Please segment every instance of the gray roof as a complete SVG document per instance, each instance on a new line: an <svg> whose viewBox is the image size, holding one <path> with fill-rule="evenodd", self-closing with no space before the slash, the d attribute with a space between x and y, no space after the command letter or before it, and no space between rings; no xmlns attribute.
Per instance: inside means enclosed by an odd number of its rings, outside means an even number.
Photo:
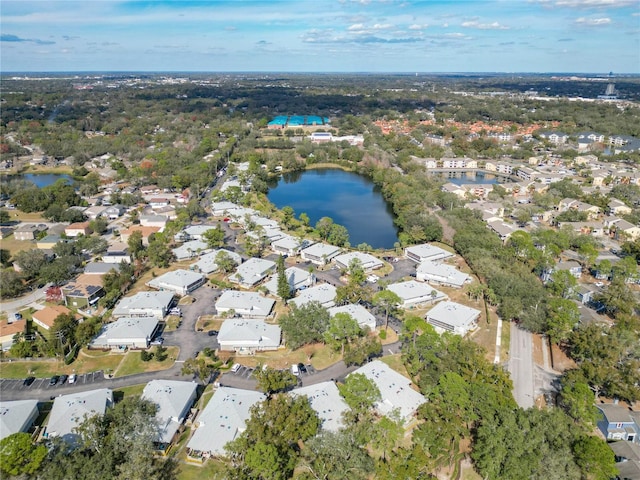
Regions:
<svg viewBox="0 0 640 480"><path fill-rule="evenodd" d="M322 423L321 425L324 430L329 431L336 432L343 427L342 416L349 408L340 394L336 384L332 381L328 381L295 389L290 392L292 396L306 396L312 409L317 413Z"/></svg>
<svg viewBox="0 0 640 480"><path fill-rule="evenodd" d="M207 251L209 248L208 244L200 240L194 240L186 242L172 251L177 260L192 258L197 255L201 252Z"/></svg>
<svg viewBox="0 0 640 480"><path fill-rule="evenodd" d="M276 348L280 345L281 337L281 330L279 326L268 324L261 320L248 320L240 318L225 319L220 328L218 336L218 341L221 346L239 348L243 347L250 348Z"/></svg>
<svg viewBox="0 0 640 480"><path fill-rule="evenodd" d="M405 252L409 255L418 257L421 261L426 260L433 260L447 258L453 256L453 254L441 248L431 244L422 244L418 245L412 246L405 248Z"/></svg>
<svg viewBox="0 0 640 480"><path fill-rule="evenodd" d="M388 285L387 289L397 294L402 299L404 303L410 303L415 302L422 298L427 297L425 301L438 300L446 297L445 294L424 283L413 280L401 282ZM434 290L436 293L435 298L431 295Z"/></svg>
<svg viewBox="0 0 640 480"><path fill-rule="evenodd" d="M365 326L369 327L371 330L375 330L376 326L376 318L366 308L361 305L355 304L347 304L347 305L332 307L327 310L332 317L339 313L346 313L356 320L361 328Z"/></svg>
<svg viewBox="0 0 640 480"><path fill-rule="evenodd" d="M623 405L619 404L596 404L597 408L600 409L609 423L629 423L634 421L632 417L632 411L627 407Z"/></svg>
<svg viewBox="0 0 640 480"><path fill-rule="evenodd" d="M332 285L324 283L302 290L296 298L289 300L289 302L299 307L313 301L317 301L324 306L330 307L335 304L336 288Z"/></svg>
<svg viewBox="0 0 640 480"><path fill-rule="evenodd" d="M132 314L138 315L146 313L146 316L154 316L155 312L167 310L173 301L174 293L162 291L156 292L146 292L140 292L130 297L123 298L116 306L112 314L114 316L128 316Z"/></svg>
<svg viewBox="0 0 640 480"><path fill-rule="evenodd" d="M246 422L250 417L250 410L253 405L266 399L265 395L260 392L223 387L219 387L215 392L207 405L198 418L194 425L194 432L187 445L188 449L217 456L226 456L224 448L227 443L235 439L245 428Z"/></svg>
<svg viewBox="0 0 640 480"><path fill-rule="evenodd" d="M257 258L250 258L236 269L236 272L230 276L230 280L247 285L254 285L259 282L267 276L269 272L273 270L276 266L275 262L269 260Z"/></svg>
<svg viewBox="0 0 640 480"><path fill-rule="evenodd" d="M429 311L426 316L428 322L436 325L441 324L452 327L453 330L457 332L469 330L472 326L480 314L480 310L475 309L455 302L446 301L438 304Z"/></svg>
<svg viewBox="0 0 640 480"><path fill-rule="evenodd" d="M120 270L120 264L116 263L91 262L86 265L84 271L85 274L103 275L107 273L112 270L119 272Z"/></svg>
<svg viewBox="0 0 640 480"><path fill-rule="evenodd" d="M417 266L416 271L418 275L424 275L427 279L431 279L439 282L446 283L460 287L471 278L469 275L450 265L428 261L425 261Z"/></svg>
<svg viewBox="0 0 640 480"><path fill-rule="evenodd" d="M379 268L383 266L383 262L374 256L370 254L361 252L351 252L339 255L334 258L335 262L339 263L346 267L349 267L350 263L355 259L359 260L363 268L367 270Z"/></svg>
<svg viewBox="0 0 640 480"><path fill-rule="evenodd" d="M205 274L214 273L218 268L216 261L216 257L220 252L224 252L228 255L234 260L237 265L242 263L242 257L238 254L234 252L224 249L219 249L201 256L199 260L190 266L195 267L195 268Z"/></svg>
<svg viewBox="0 0 640 480"><path fill-rule="evenodd" d="M218 225L192 225L185 228L184 231L187 234L191 236L201 236L206 232L218 228Z"/></svg>
<svg viewBox="0 0 640 480"><path fill-rule="evenodd" d="M315 278L313 274L305 270L303 270L297 267L290 267L285 270L285 276L289 284L291 290L297 290L303 287L307 287L313 285ZM277 294L278 288L278 275L274 274L264 285L272 294Z"/></svg>
<svg viewBox="0 0 640 480"><path fill-rule="evenodd" d="M95 347L110 347L130 343L136 341L148 342L151 338L158 325L158 319L155 317L139 317L137 318L123 317L111 323L104 325L98 334L90 344ZM136 346L144 346L136 344Z"/></svg>
<svg viewBox="0 0 640 480"><path fill-rule="evenodd" d="M407 419L411 417L420 405L426 402L426 398L420 393L412 388L412 382L407 378L392 369L386 364L379 360L375 360L352 372L363 374L375 384L381 393L381 401L377 402L376 406L378 411L384 415L392 413L394 409L399 409L401 418Z"/></svg>
<svg viewBox="0 0 640 480"><path fill-rule="evenodd" d="M278 248L284 250L294 250L299 248L302 242L298 239L289 235L285 235L279 239L272 242L272 248Z"/></svg>
<svg viewBox="0 0 640 480"><path fill-rule="evenodd" d="M234 290L227 290L219 297L215 304L216 310L221 311L227 311L233 308L237 313L255 316L268 316L275 304L275 300L265 297L258 293L254 292L246 292Z"/></svg>
<svg viewBox="0 0 640 480"><path fill-rule="evenodd" d="M0 440L15 433L22 432L26 432L31 426L38 414L38 400L20 400L16 401L8 401L0 402Z"/></svg>
<svg viewBox="0 0 640 480"><path fill-rule="evenodd" d="M193 284L203 280L204 276L200 273L182 269L172 271L168 272L147 282L147 285L153 288L163 289L164 288L172 288L183 289L188 287Z"/></svg>
<svg viewBox="0 0 640 480"><path fill-rule="evenodd" d="M162 443L169 443L185 419L196 397L197 384L194 382L189 382L169 380L151 380L145 387L142 394L142 398L157 404L158 408L155 417L158 422L159 430L158 442Z"/></svg>
<svg viewBox="0 0 640 480"><path fill-rule="evenodd" d="M329 260L340 252L340 248L336 246L327 244L320 243L316 243L302 250L301 254L308 256L312 256L321 259L325 256Z"/></svg>
<svg viewBox="0 0 640 480"><path fill-rule="evenodd" d="M107 407L113 405L113 394L111 389L103 388L84 392L80 392L66 395L62 395L55 398L46 429L46 437L60 437L65 441L74 444L78 436L72 431L83 422L86 417L90 417L97 414L104 414Z"/></svg>

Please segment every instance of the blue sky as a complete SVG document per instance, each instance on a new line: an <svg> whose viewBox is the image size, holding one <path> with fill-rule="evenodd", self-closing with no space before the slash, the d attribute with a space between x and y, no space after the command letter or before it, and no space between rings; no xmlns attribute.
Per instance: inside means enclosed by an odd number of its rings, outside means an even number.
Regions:
<svg viewBox="0 0 640 480"><path fill-rule="evenodd" d="M179 71L390 72L590 72L640 73L640 0L256 0L198 1L2 0L0 7L0 70L4 72L33 71Z"/></svg>

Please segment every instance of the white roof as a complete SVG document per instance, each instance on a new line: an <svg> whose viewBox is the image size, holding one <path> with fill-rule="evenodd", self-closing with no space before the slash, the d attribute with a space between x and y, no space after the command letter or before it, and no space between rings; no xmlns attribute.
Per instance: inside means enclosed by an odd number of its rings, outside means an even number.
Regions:
<svg viewBox="0 0 640 480"><path fill-rule="evenodd" d="M445 294L435 289L430 285L413 280L403 282L395 283L387 286L387 289L395 293L405 302L410 302L425 297L433 298L432 295L432 291L436 292L435 299L444 298Z"/></svg>
<svg viewBox="0 0 640 480"><path fill-rule="evenodd" d="M332 307L327 310L332 317L339 313L346 313L356 320L361 328L365 326L369 327L371 330L375 330L376 326L376 318L366 308L361 305L355 304L347 304L347 305Z"/></svg>
<svg viewBox="0 0 640 480"><path fill-rule="evenodd" d="M191 236L201 236L206 232L217 228L217 225L192 225L185 228L184 231L187 234Z"/></svg>
<svg viewBox="0 0 640 480"><path fill-rule="evenodd" d="M295 389L290 392L293 396L305 395L308 398L310 406L318 415L322 423L322 428L327 431L336 432L343 427L342 416L349 408L340 394L335 382L327 381L316 384Z"/></svg>
<svg viewBox="0 0 640 480"><path fill-rule="evenodd" d="M158 441L162 443L170 443L178 429L183 422L189 409L195 400L197 385L195 382L189 382L169 380L151 380L145 387L142 394L142 398L157 404L158 408L155 416L158 422L159 430Z"/></svg>
<svg viewBox="0 0 640 480"><path fill-rule="evenodd" d="M426 316L428 322L440 323L451 326L456 331L465 331L469 329L481 313L479 310L457 303L450 301L446 301L438 304L429 311Z"/></svg>
<svg viewBox="0 0 640 480"><path fill-rule="evenodd" d="M258 293L254 292L246 292L234 290L227 290L219 297L215 304L216 310L227 311L225 310L233 309L240 313L246 312L252 315L261 316L267 316L271 311L275 303L275 300L265 297Z"/></svg>
<svg viewBox="0 0 640 480"><path fill-rule="evenodd" d="M240 318L225 319L220 328L218 336L218 341L221 346L225 346L237 348L245 347L250 348L276 348L280 345L281 337L281 330L279 326L265 323L263 320L248 320Z"/></svg>
<svg viewBox="0 0 640 480"><path fill-rule="evenodd" d="M200 240L193 240L187 242L176 248L172 250L173 254L178 260L187 258L191 258L200 251L205 251L209 249L208 244Z"/></svg>
<svg viewBox="0 0 640 480"><path fill-rule="evenodd" d="M224 249L219 249L201 256L199 260L192 265L192 267L195 267L203 273L208 274L214 272L218 269L216 262L216 258L219 252L224 252L228 255L234 260L236 264L242 263L242 257L238 254L234 252Z"/></svg>
<svg viewBox="0 0 640 480"><path fill-rule="evenodd" d="M204 276L200 273L182 269L171 271L153 279L147 283L148 286L160 289L170 287L182 289L186 288L204 279Z"/></svg>
<svg viewBox="0 0 640 480"><path fill-rule="evenodd" d="M426 260L431 260L447 258L453 256L453 254L439 247L426 243L428 244L424 244L407 247L405 248L406 253L418 257L421 261Z"/></svg>
<svg viewBox="0 0 640 480"><path fill-rule="evenodd" d="M270 270L274 269L276 265L275 262L269 260L257 258L250 258L236 269L235 273L231 275L230 279L233 281L237 281L244 284L253 285L265 278Z"/></svg>
<svg viewBox="0 0 640 480"><path fill-rule="evenodd" d="M232 202L226 201L222 201L220 202L213 202L211 206L212 210L212 212L222 212L226 211L231 212L238 209L243 208L238 205Z"/></svg>
<svg viewBox="0 0 640 480"><path fill-rule="evenodd" d="M419 264L416 269L417 274L431 277L435 280L457 286L462 286L466 281L470 279L469 275L450 265L428 261L426 261Z"/></svg>
<svg viewBox="0 0 640 480"><path fill-rule="evenodd" d="M155 317L139 317L135 318L127 317L122 317L115 321L103 326L98 334L90 344L97 347L103 347L116 346L121 344L144 340L149 342L158 324L158 319Z"/></svg>
<svg viewBox="0 0 640 480"><path fill-rule="evenodd" d="M383 266L383 262L374 256L367 253L359 252L351 252L336 256L334 259L335 261L345 266L345 267L349 267L350 263L355 259L359 260L363 268L363 269L367 270L379 268Z"/></svg>
<svg viewBox="0 0 640 480"><path fill-rule="evenodd" d="M38 415L37 400L20 400L16 401L8 401L0 402L0 440L15 433L24 432L30 428L32 423Z"/></svg>
<svg viewBox="0 0 640 480"><path fill-rule="evenodd" d="M286 250L294 250L300 247L301 241L298 239L289 235L285 235L279 239L272 242L272 247L275 247Z"/></svg>
<svg viewBox="0 0 640 480"><path fill-rule="evenodd" d="M246 428L246 422L250 417L250 410L253 405L266 399L265 395L261 392L223 387L219 387L214 394L194 425L195 430L187 445L188 449L200 452L207 452L213 455L222 456L226 455L224 448L227 443L235 439Z"/></svg>
<svg viewBox="0 0 640 480"><path fill-rule="evenodd" d="M401 418L407 419L411 417L422 403L426 402L426 398L417 391L412 388L412 382L401 374L393 370L386 364L379 360L374 360L351 373L359 373L364 375L374 383L380 391L381 399L376 405L377 410L384 415L388 415L395 409L399 409Z"/></svg>
<svg viewBox="0 0 640 480"><path fill-rule="evenodd" d="M289 300L289 302L295 304L298 308L312 301L318 301L321 305L329 307L333 306L336 295L336 288L332 285L324 283L302 290L296 298Z"/></svg>
<svg viewBox="0 0 640 480"><path fill-rule="evenodd" d="M150 292L140 292L130 297L123 298L116 306L113 312L113 316L126 316L130 315L132 311L138 312L148 310L149 316L153 316L155 311L166 310L172 302L174 294L170 292Z"/></svg>
<svg viewBox="0 0 640 480"><path fill-rule="evenodd" d="M327 244L320 243L316 243L302 250L303 255L309 255L314 257L321 258L325 257L327 258L331 258L340 252L340 248L336 246Z"/></svg>
<svg viewBox="0 0 640 480"><path fill-rule="evenodd" d="M290 267L285 270L285 276L292 290L297 290L304 286L309 286L313 284L315 277L312 273L301 269L297 267ZM274 274L264 285L272 294L277 294L278 288L278 275Z"/></svg>
<svg viewBox="0 0 640 480"><path fill-rule="evenodd" d="M62 395L55 398L46 429L46 437L60 437L67 442L74 443L78 436L72 431L83 422L86 417L90 417L97 414L104 414L107 407L113 405L113 395L111 389L103 388L84 392L80 392L67 395Z"/></svg>

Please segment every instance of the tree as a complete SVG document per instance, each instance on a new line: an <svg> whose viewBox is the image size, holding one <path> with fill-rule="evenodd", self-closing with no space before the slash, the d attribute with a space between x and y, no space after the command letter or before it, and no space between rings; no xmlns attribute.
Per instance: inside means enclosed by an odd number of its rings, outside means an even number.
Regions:
<svg viewBox="0 0 640 480"><path fill-rule="evenodd" d="M204 232L203 237L209 248L216 248L220 247L224 245L224 241L225 233L223 229L218 224L216 227L208 230Z"/></svg>
<svg viewBox="0 0 640 480"><path fill-rule="evenodd" d="M324 431L308 441L306 448L302 450L302 459L300 467L302 480L367 480L373 472L373 461L364 448L357 442L355 437L352 433L345 430L336 432Z"/></svg>
<svg viewBox="0 0 640 480"><path fill-rule="evenodd" d="M10 222L11 218L10 214L5 210L4 209L0 209L0 225L3 224Z"/></svg>
<svg viewBox="0 0 640 480"><path fill-rule="evenodd" d="M329 326L330 320L330 316L327 310L317 301L313 301L298 307L292 304L291 311L287 314L280 317L280 324L287 346L293 350L297 349L304 345L323 341L325 332Z"/></svg>
<svg viewBox="0 0 640 480"><path fill-rule="evenodd" d="M362 262L357 258L353 258L349 263L348 267L349 273L349 283L353 282L355 284L361 284L365 282L366 278L365 271L362 265Z"/></svg>
<svg viewBox="0 0 640 480"><path fill-rule="evenodd" d="M97 218L89 222L89 228L95 233L101 235L106 232L109 224L108 220L102 217Z"/></svg>
<svg viewBox="0 0 640 480"><path fill-rule="evenodd" d="M380 356L382 353L382 346L379 339L376 337L366 335L355 340L345 348L343 359L346 365L362 365L374 357Z"/></svg>
<svg viewBox="0 0 640 480"><path fill-rule="evenodd" d="M331 244L342 247L347 245L349 241L349 235L348 230L343 225L333 224L331 227L330 232L327 239Z"/></svg>
<svg viewBox="0 0 640 480"><path fill-rule="evenodd" d="M378 306L384 309L385 313L385 330L388 326L388 322L389 316L402 302L401 298L395 293L387 289L385 289L376 293L373 298L373 303Z"/></svg>
<svg viewBox="0 0 640 480"><path fill-rule="evenodd" d="M547 287L553 295L566 299L570 298L574 295L577 284L577 280L569 270L557 270L552 273L549 282L547 283Z"/></svg>
<svg viewBox="0 0 640 480"><path fill-rule="evenodd" d="M547 310L547 321L545 331L553 343L560 343L566 341L574 327L577 325L580 319L580 314L577 306L573 301L562 298L550 298Z"/></svg>
<svg viewBox="0 0 640 480"><path fill-rule="evenodd" d="M0 297L5 298L10 298L18 296L24 291L24 284L18 272L10 268L1 270L0 275Z"/></svg>
<svg viewBox="0 0 640 480"><path fill-rule="evenodd" d="M579 369L567 371L561 380L562 386L560 400L560 404L567 414L578 423L595 427L600 415L599 411L594 404L595 400L594 393L591 389Z"/></svg>
<svg viewBox="0 0 640 480"><path fill-rule="evenodd" d="M595 296L595 300L603 304L606 312L615 317L622 314L628 315L632 313L636 304L636 301L632 292L621 277L615 277L611 284L606 287L603 292Z"/></svg>
<svg viewBox="0 0 640 480"><path fill-rule="evenodd" d="M156 266L162 268L167 268L175 258L172 251L169 247L167 239L164 234L155 234L151 240L147 249L147 254L151 262Z"/></svg>
<svg viewBox="0 0 640 480"><path fill-rule="evenodd" d="M328 240L332 228L334 224L333 220L329 217L323 217L316 223L315 228L319 235L323 240Z"/></svg>
<svg viewBox="0 0 640 480"><path fill-rule="evenodd" d="M30 279L36 278L42 268L47 262L47 258L44 252L38 249L31 249L29 250L24 250L17 253L14 258L14 262L19 266L21 272L25 278Z"/></svg>
<svg viewBox="0 0 640 480"><path fill-rule="evenodd" d="M129 237L127 243L130 255L134 259L138 259L143 256L144 248L142 237L142 233L139 231L134 231Z"/></svg>
<svg viewBox="0 0 640 480"><path fill-rule="evenodd" d="M344 383L338 385L339 390L346 403L358 414L360 414L371 409L376 403L382 399L381 394L377 386L363 374L357 373L352 373L346 377Z"/></svg>
<svg viewBox="0 0 640 480"><path fill-rule="evenodd" d="M294 209L290 206L286 206L281 209L281 210L283 217L283 222L284 226L288 228L295 215Z"/></svg>
<svg viewBox="0 0 640 480"><path fill-rule="evenodd" d="M285 270L284 257L280 254L276 262L277 282L277 293L285 302L292 297L292 289L286 276Z"/></svg>
<svg viewBox="0 0 640 480"><path fill-rule="evenodd" d="M259 388L269 395L289 390L297 384L297 379L295 375L288 370L277 370L267 366L266 368L256 369L254 375L257 380Z"/></svg>
<svg viewBox="0 0 640 480"><path fill-rule="evenodd" d="M618 472L614 453L604 440L591 435L582 435L572 446L576 461L583 474L583 478L590 480L608 480L614 478Z"/></svg>
<svg viewBox="0 0 640 480"><path fill-rule="evenodd" d="M14 476L31 475L35 473L40 467L47 454L47 448L43 445L36 445L32 442L30 434L19 432L8 436L0 440L0 471L7 475Z"/></svg>
<svg viewBox="0 0 640 480"><path fill-rule="evenodd" d="M347 313L341 312L331 317L328 330L324 333L325 342L334 346L334 348L341 350L341 355L344 355L345 345L361 335L362 332L356 320Z"/></svg>

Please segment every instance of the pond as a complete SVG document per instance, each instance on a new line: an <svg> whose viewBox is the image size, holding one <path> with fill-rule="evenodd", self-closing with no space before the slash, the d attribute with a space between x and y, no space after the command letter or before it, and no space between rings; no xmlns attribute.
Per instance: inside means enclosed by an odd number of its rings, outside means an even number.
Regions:
<svg viewBox="0 0 640 480"><path fill-rule="evenodd" d="M37 187L42 188L54 184L57 180L61 179L65 179L69 183L73 181L70 176L66 174L53 174L55 173L37 174L28 173L26 174L12 176L12 179L23 179L30 182L35 184Z"/></svg>
<svg viewBox="0 0 640 480"><path fill-rule="evenodd" d="M385 202L379 189L368 179L357 174L337 169L318 169L286 174L279 179L270 184L268 199L280 209L288 205L294 209L296 218L303 212L309 216L312 227L321 217L331 217L334 222L347 228L350 237L349 242L353 247L365 243L374 248L390 249L398 239L398 231L394 224L394 215L389 205Z"/></svg>

